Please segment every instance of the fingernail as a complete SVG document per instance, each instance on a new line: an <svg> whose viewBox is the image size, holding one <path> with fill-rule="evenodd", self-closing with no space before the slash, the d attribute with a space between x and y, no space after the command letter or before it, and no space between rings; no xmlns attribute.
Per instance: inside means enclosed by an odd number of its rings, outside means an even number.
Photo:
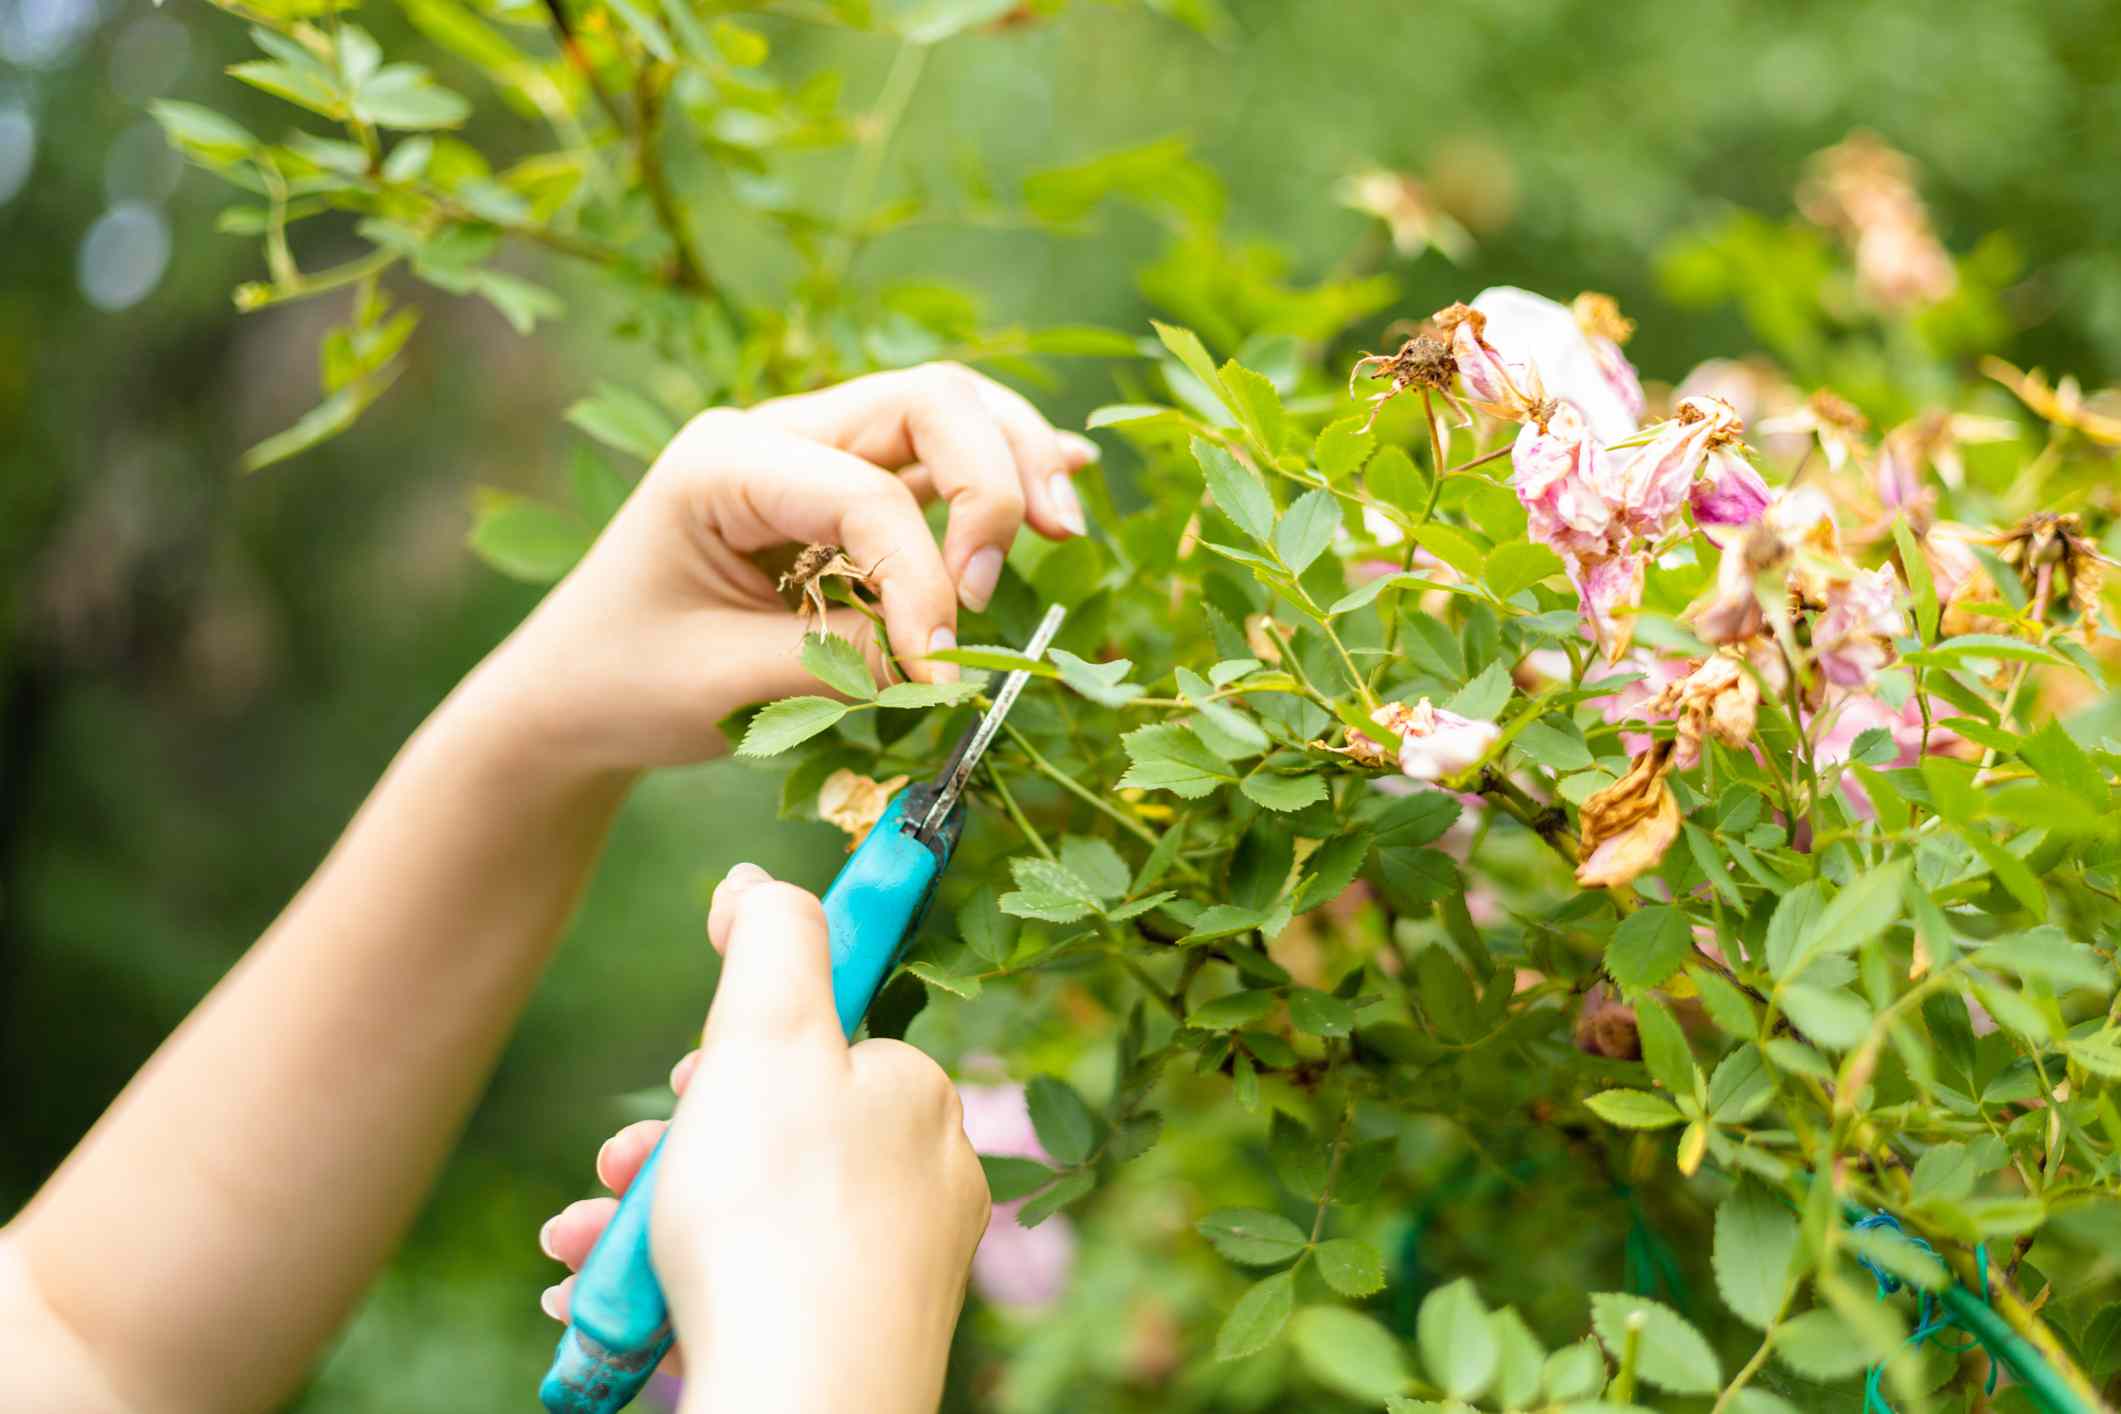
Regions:
<svg viewBox="0 0 2121 1414"><path fill-rule="evenodd" d="M601 1181L606 1167L606 1156L611 1143L615 1142L617 1136L613 1135L601 1144L597 1153L594 1163L594 1170Z"/></svg>
<svg viewBox="0 0 2121 1414"><path fill-rule="evenodd" d="M771 876L759 866L748 862L739 862L731 867L725 876L723 884L744 887L768 880Z"/></svg>
<svg viewBox="0 0 2121 1414"><path fill-rule="evenodd" d="M953 649L957 646L957 637L951 628L944 626L935 629L931 635L927 651L932 654ZM938 683L956 682L960 676L956 665L944 663L931 663L931 679Z"/></svg>
<svg viewBox="0 0 2121 1414"><path fill-rule="evenodd" d="M1081 504L1075 489L1067 476L1063 474L1057 474L1050 479L1049 488L1050 496L1054 504L1054 513L1064 528L1074 535L1085 535L1087 529Z"/></svg>
<svg viewBox="0 0 2121 1414"><path fill-rule="evenodd" d="M1101 459L1101 449L1095 441L1083 435L1069 431L1061 431L1057 435L1072 456L1080 463L1087 464Z"/></svg>
<svg viewBox="0 0 2121 1414"><path fill-rule="evenodd" d="M990 601L997 586L1003 563L1001 549L989 546L978 551L967 561L959 581L958 592L961 601L967 608L976 612L984 609Z"/></svg>
<svg viewBox="0 0 2121 1414"><path fill-rule="evenodd" d="M552 1238L552 1230L557 1221L557 1214L546 1222L539 1231L538 1240L540 1249L546 1256L557 1260Z"/></svg>
<svg viewBox="0 0 2121 1414"><path fill-rule="evenodd" d="M539 1299L540 1309L549 1317L555 1320L562 1320L559 1304L561 1286L556 1284L545 1289Z"/></svg>

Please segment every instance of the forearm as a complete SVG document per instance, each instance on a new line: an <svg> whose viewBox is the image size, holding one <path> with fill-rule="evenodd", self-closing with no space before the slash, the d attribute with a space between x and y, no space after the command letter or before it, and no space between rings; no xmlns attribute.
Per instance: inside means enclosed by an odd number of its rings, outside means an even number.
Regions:
<svg viewBox="0 0 2121 1414"><path fill-rule="evenodd" d="M317 874L262 939L169 1039L15 1224L11 1234L37 1292L136 1409L226 1411L272 1407L297 1384L405 1228L474 1100L566 921L630 778L565 769L517 729L506 649L465 683L406 746Z"/></svg>

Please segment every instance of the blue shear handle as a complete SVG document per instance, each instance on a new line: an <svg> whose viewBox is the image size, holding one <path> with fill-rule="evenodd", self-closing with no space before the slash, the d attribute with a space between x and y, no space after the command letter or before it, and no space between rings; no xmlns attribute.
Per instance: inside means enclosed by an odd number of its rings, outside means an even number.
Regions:
<svg viewBox="0 0 2121 1414"><path fill-rule="evenodd" d="M611 1414L630 1402L649 1379L671 1343L668 1307L650 1259L650 1218L663 1144L658 1143L578 1274L571 1302L570 1321L539 1391L542 1404L553 1414ZM828 924L835 1004L843 1030L851 1039L906 938L918 923L943 862L934 851L902 829L907 793L901 791L822 896Z"/></svg>

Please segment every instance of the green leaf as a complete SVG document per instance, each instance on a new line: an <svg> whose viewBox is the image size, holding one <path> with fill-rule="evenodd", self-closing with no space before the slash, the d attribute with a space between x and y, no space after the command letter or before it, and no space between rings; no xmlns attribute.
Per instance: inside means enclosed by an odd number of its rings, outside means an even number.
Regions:
<svg viewBox="0 0 2121 1414"><path fill-rule="evenodd" d="M1034 1228L1055 1213L1088 1195L1095 1188L1095 1174L1087 1169L1066 1174L1050 1187L1026 1202L1018 1211L1016 1221L1020 1227Z"/></svg>
<svg viewBox="0 0 2121 1414"><path fill-rule="evenodd" d="M1241 464L1227 451L1206 439L1195 437L1191 443L1193 455L1203 471L1209 492L1216 506L1242 530L1261 545L1271 545L1274 531L1275 509L1272 497L1254 472Z"/></svg>
<svg viewBox="0 0 2121 1414"><path fill-rule="evenodd" d="M1195 799L1209 795L1217 786L1236 779L1222 760L1207 749L1198 736L1182 724L1160 723L1126 733L1121 740L1132 764L1116 784L1121 788L1135 787L1168 790L1184 798Z"/></svg>
<svg viewBox="0 0 2121 1414"><path fill-rule="evenodd" d="M753 719L735 754L747 757L766 757L776 755L824 731L839 721L848 712L846 705L831 699L815 696L797 696L768 704Z"/></svg>
<svg viewBox="0 0 2121 1414"><path fill-rule="evenodd" d="M482 488L475 498L473 525L468 538L469 547L491 567L513 578L540 584L551 584L566 574L586 553L594 537L592 531L573 515L547 504Z"/></svg>
<svg viewBox="0 0 2121 1414"><path fill-rule="evenodd" d="M1846 1050L1864 1040L1871 1022L1870 1010L1863 1000L1848 991L1792 982L1778 989L1778 999L1786 1015L1813 1043L1830 1050Z"/></svg>
<svg viewBox="0 0 2121 1414"><path fill-rule="evenodd" d="M1029 658L1012 650L997 647L978 645L938 651L927 655L928 660L991 671L1011 672L1022 671L1033 677L1056 680L1060 675L1058 669L1048 662Z"/></svg>
<svg viewBox="0 0 2121 1414"><path fill-rule="evenodd" d="M958 936L974 954L990 964L999 966L1007 961L1016 948L1020 926L1011 917L1001 912L996 890L992 884L983 884L957 909L956 918Z"/></svg>
<svg viewBox="0 0 2121 1414"><path fill-rule="evenodd" d="M1417 1339L1423 1367L1432 1381L1455 1398L1471 1401L1487 1391L1499 1370L1501 1347L1488 1313L1469 1279L1460 1278L1431 1292L1423 1301L1417 1316Z"/></svg>
<svg viewBox="0 0 2121 1414"><path fill-rule="evenodd" d="M1355 1010L1348 1002L1328 993L1310 988L1295 988L1288 993L1287 1000L1291 1023L1299 1030L1312 1035L1330 1038L1346 1037L1354 1029L1356 1017Z"/></svg>
<svg viewBox="0 0 2121 1414"><path fill-rule="evenodd" d="M1486 554L1460 531L1432 521L1415 528L1412 534L1416 542L1471 581L1478 581L1483 577Z"/></svg>
<svg viewBox="0 0 2121 1414"><path fill-rule="evenodd" d="M610 383L600 383L590 397L573 404L566 413L566 420L596 440L651 463L677 434L677 427L659 407L639 394Z"/></svg>
<svg viewBox="0 0 2121 1414"><path fill-rule="evenodd" d="M1768 1330L1780 1310L1800 1235L1796 1212L1755 1182L1747 1181L1737 1186L1717 1209L1712 1257L1719 1294L1732 1312L1757 1329Z"/></svg>
<svg viewBox="0 0 2121 1414"><path fill-rule="evenodd" d="M1091 663L1063 649L1051 648L1046 655L1065 684L1083 696L1110 708L1122 707L1143 694L1144 689L1140 684L1124 681L1133 666L1131 660L1122 658L1100 663Z"/></svg>
<svg viewBox="0 0 2121 1414"><path fill-rule="evenodd" d="M1500 1350L1500 1360L1493 1392L1496 1402L1506 1409L1523 1409L1536 1405L1547 1355L1545 1349L1513 1308L1506 1308L1490 1316Z"/></svg>
<svg viewBox="0 0 2121 1414"><path fill-rule="evenodd" d="M1330 546L1342 522L1338 498L1330 491L1314 489L1301 496L1283 514L1274 529L1274 548L1290 572L1301 575Z"/></svg>
<svg viewBox="0 0 2121 1414"><path fill-rule="evenodd" d="M847 696L859 700L876 698L877 689L862 653L847 640L832 633L811 633L804 636L801 651L801 661L806 671L826 685Z"/></svg>
<svg viewBox="0 0 2121 1414"><path fill-rule="evenodd" d="M2071 1060L2089 1073L2108 1080L2121 1080L2121 1040L2111 1036L2096 1036L2089 1038L2064 1042L2064 1048Z"/></svg>
<svg viewBox="0 0 2121 1414"><path fill-rule="evenodd" d="M1825 906L1823 886L1814 879L1792 889L1780 899L1770 919L1765 941L1765 954L1770 971L1778 977L1790 974L1797 954L1799 939L1812 931L1813 922Z"/></svg>
<svg viewBox="0 0 2121 1414"><path fill-rule="evenodd" d="M1691 923L1680 909L1665 905L1650 905L1639 909L1621 921L1606 949L1605 962L1608 973L1625 988L1655 987L1671 977L1693 953Z"/></svg>
<svg viewBox="0 0 2121 1414"><path fill-rule="evenodd" d="M1901 564L1907 572L1916 625L1921 639L1926 643L1935 641L1940 607L1927 558L1916 544L1904 514L1895 518L1892 529Z"/></svg>
<svg viewBox="0 0 2121 1414"><path fill-rule="evenodd" d="M1850 953L1879 935L1901 915L1908 861L1898 860L1867 871L1833 897L1800 937L1786 967L1777 976L1797 977L1816 957Z"/></svg>
<svg viewBox="0 0 2121 1414"><path fill-rule="evenodd" d="M1219 1360L1231 1360L1257 1353L1273 1341L1290 1318L1294 1302L1294 1274L1284 1271L1268 1277L1252 1286L1237 1302L1219 1328L1215 1344L1215 1357Z"/></svg>
<svg viewBox="0 0 2121 1414"><path fill-rule="evenodd" d="M1823 1308L1808 1311L1779 1326L1773 1333L1772 1344L1777 1357L1797 1373L1823 1383L1847 1378L1864 1369L1871 1362L1867 1345L1853 1334L1845 1321L1834 1311Z"/></svg>
<svg viewBox="0 0 2121 1414"><path fill-rule="evenodd" d="M1033 1126L1042 1146L1057 1163L1068 1166L1079 1165L1089 1158L1096 1141L1096 1123L1088 1107L1074 1088L1056 1077L1044 1075L1033 1078L1026 1086L1025 1098Z"/></svg>
<svg viewBox="0 0 2121 1414"><path fill-rule="evenodd" d="M1993 942L1972 953L1972 961L1981 966L2047 982L2061 992L2080 987L2110 991L2117 981L2116 971L2088 946L2071 941L2058 927L2044 926Z"/></svg>
<svg viewBox="0 0 2121 1414"><path fill-rule="evenodd" d="M1359 830L1330 839L1305 860L1294 911L1301 913L1333 900L1346 890L1362 867L1371 847L1370 835Z"/></svg>
<svg viewBox="0 0 2121 1414"><path fill-rule="evenodd" d="M1264 1018L1272 1008L1276 995L1267 989L1236 992L1202 1002L1188 1013L1186 1020L1188 1026L1203 1030L1226 1031L1248 1026Z"/></svg>
<svg viewBox="0 0 2121 1414"><path fill-rule="evenodd" d="M1364 486L1370 494L1406 516L1410 522L1419 519L1426 509L1429 491L1429 480L1417 469L1408 454L1398 446L1387 446L1376 453L1363 473Z"/></svg>
<svg viewBox="0 0 2121 1414"><path fill-rule="evenodd" d="M1220 371L1220 381L1226 401L1241 426L1271 459L1279 454L1287 434L1287 418L1273 384L1263 375L1232 360L1225 361Z"/></svg>
<svg viewBox="0 0 2121 1414"><path fill-rule="evenodd" d="M1609 1123L1625 1128L1641 1130L1654 1130L1680 1123L1683 1117L1668 1099L1647 1092L1619 1089L1611 1089L1589 1097L1585 1102L1588 1108Z"/></svg>
<svg viewBox="0 0 2121 1414"><path fill-rule="evenodd" d="M1443 791L1423 789L1393 799L1373 818L1372 827L1375 842L1381 848L1412 848L1432 843L1448 831L1462 813L1463 805L1456 797Z"/></svg>
<svg viewBox="0 0 2121 1414"><path fill-rule="evenodd" d="M1721 1125L1741 1125L1758 1116L1772 1101L1775 1095L1775 1082L1757 1046L1749 1042L1735 1048L1717 1064L1708 1084L1708 1108L1711 1119Z"/></svg>
<svg viewBox="0 0 2121 1414"><path fill-rule="evenodd" d="M1628 1317L1639 1313L1643 1318L1638 1371L1644 1379L1676 1394L1714 1395L1721 1383L1721 1367L1712 1348L1696 1329L1666 1305L1642 1297L1620 1293L1601 1293L1592 1295L1593 1326L1600 1340L1617 1360L1623 1350Z"/></svg>
<svg viewBox="0 0 2121 1414"><path fill-rule="evenodd" d="M1310 1306L1296 1315L1291 1334L1301 1361L1312 1377L1327 1387L1355 1399L1379 1402L1404 1392L1411 1378L1400 1344L1382 1324L1369 1316L1338 1306Z"/></svg>
<svg viewBox="0 0 2121 1414"><path fill-rule="evenodd" d="M260 148L261 144L249 131L217 111L195 104L171 100L155 100L148 107L171 143L194 161L210 169L222 169L242 160Z"/></svg>
<svg viewBox="0 0 2121 1414"><path fill-rule="evenodd" d="M1594 1339L1587 1337L1554 1352L1547 1358L1542 1374L1542 1386L1547 1396L1556 1402L1592 1397L1604 1387L1606 1375L1605 1362Z"/></svg>
<svg viewBox="0 0 2121 1414"><path fill-rule="evenodd" d="M1317 469L1328 481L1337 482L1345 479L1360 469L1375 445L1375 435L1362 427L1364 419L1358 416L1349 416L1330 423L1321 431L1314 443L1312 457Z"/></svg>
<svg viewBox="0 0 2121 1414"><path fill-rule="evenodd" d="M1302 809L1326 798L1328 790L1323 779L1316 775L1279 776L1261 773L1245 776L1240 782L1240 790L1248 798L1265 808L1279 812L1289 812Z"/></svg>
<svg viewBox="0 0 2121 1414"><path fill-rule="evenodd" d="M1217 904L1202 910L1194 920L1192 929L1181 941L1185 946L1213 941L1251 931L1264 924L1267 915L1264 910L1237 905Z"/></svg>
<svg viewBox="0 0 2121 1414"><path fill-rule="evenodd" d="M471 113L471 105L462 96L438 84L424 67L408 63L393 63L380 69L355 89L351 105L355 116L380 127L405 130L427 130L458 127Z"/></svg>
<svg viewBox="0 0 2121 1414"><path fill-rule="evenodd" d="M2039 921L2047 918L2047 904L2043 888L2023 859L1976 828L1962 831L1962 835L1983 858L2004 888Z"/></svg>
<svg viewBox="0 0 2121 1414"><path fill-rule="evenodd" d="M577 443L571 450L569 458L569 482L575 508L588 524L598 529L609 523L631 493L632 484L610 467L598 453Z"/></svg>
<svg viewBox="0 0 2121 1414"><path fill-rule="evenodd" d="M1381 1255L1370 1244L1354 1238L1339 1238L1320 1243L1313 1256L1321 1276L1332 1289L1345 1296L1359 1299L1383 1289L1385 1278Z"/></svg>
<svg viewBox="0 0 2121 1414"><path fill-rule="evenodd" d="M1011 7L1009 0L902 0L891 17L891 24L909 43L923 46L937 44L966 30L990 23L1008 12Z"/></svg>
<svg viewBox="0 0 2121 1414"><path fill-rule="evenodd" d="M999 906L1004 913L1058 923L1074 922L1099 911L1099 901L1094 891L1064 866L1042 858L1018 857L1010 861L1010 867L1019 889L1000 897Z"/></svg>
<svg viewBox="0 0 2121 1414"><path fill-rule="evenodd" d="M1225 1258L1244 1265L1271 1266L1293 1260L1308 1244L1307 1234L1288 1219L1262 1210L1237 1208L1220 1210L1201 1219L1195 1227Z"/></svg>
<svg viewBox="0 0 2121 1414"><path fill-rule="evenodd" d="M503 272L483 269L473 273L471 289L489 301L506 319L518 335L530 335L539 319L552 320L565 312L565 305L556 294L540 286Z"/></svg>
<svg viewBox="0 0 2121 1414"><path fill-rule="evenodd" d="M1449 698L1444 705L1449 710L1475 720L1495 721L1516 690L1508 666L1499 659L1491 663Z"/></svg>
<svg viewBox="0 0 2121 1414"><path fill-rule="evenodd" d="M972 1000L982 992L982 983L976 975L950 973L930 962L918 961L907 965L907 971L924 982L963 1000Z"/></svg>
<svg viewBox="0 0 2121 1414"><path fill-rule="evenodd" d="M1056 1177L1054 1171L1043 1164L1029 1158L981 1154L979 1158L990 1189L990 1196L995 1203L1003 1203L1026 1197L1042 1188Z"/></svg>
<svg viewBox="0 0 2121 1414"><path fill-rule="evenodd" d="M1545 546L1516 539L1498 546L1486 557L1486 576L1488 586L1498 598L1505 600L1543 580L1564 572L1561 558Z"/></svg>
<svg viewBox="0 0 2121 1414"><path fill-rule="evenodd" d="M1213 360L1198 335L1189 329L1152 320L1152 326L1164 346L1213 394L1222 397L1221 379Z"/></svg>
<svg viewBox="0 0 2121 1414"><path fill-rule="evenodd" d="M948 683L897 683L878 691L875 699L879 706L891 709L920 709L959 704L970 700L981 691L980 683L961 680Z"/></svg>
<svg viewBox="0 0 2121 1414"><path fill-rule="evenodd" d="M1634 1007L1645 1060L1651 1075L1673 1095L1692 1097L1695 1093L1697 1071L1683 1031L1655 995L1645 992L1636 998Z"/></svg>
<svg viewBox="0 0 2121 1414"><path fill-rule="evenodd" d="M1557 719L1544 719L1532 722L1520 731L1514 741L1515 747L1539 765L1558 772L1569 772L1583 769L1593 764L1591 753L1581 737L1556 725Z"/></svg>
<svg viewBox="0 0 2121 1414"><path fill-rule="evenodd" d="M1060 863L1099 900L1118 899L1128 891L1130 871L1111 843L1099 838L1071 835L1063 838L1059 851Z"/></svg>

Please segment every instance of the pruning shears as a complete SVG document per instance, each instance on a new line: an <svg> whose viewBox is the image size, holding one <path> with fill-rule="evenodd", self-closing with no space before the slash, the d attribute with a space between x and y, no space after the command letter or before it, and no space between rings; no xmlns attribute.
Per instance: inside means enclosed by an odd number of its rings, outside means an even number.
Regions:
<svg viewBox="0 0 2121 1414"><path fill-rule="evenodd" d="M841 1027L851 1039L907 939L917 927L961 836L965 821L964 789L1031 674L1027 668L1010 671L983 717L961 738L940 773L897 794L821 898L828 923L834 996ZM672 1343L668 1306L650 1260L650 1221L662 1143L657 1144L576 1277L568 1325L538 1394L550 1414L611 1414L630 1402L649 1379ZM1066 610L1057 605L1048 609L1024 654L1037 662L1057 633Z"/></svg>

